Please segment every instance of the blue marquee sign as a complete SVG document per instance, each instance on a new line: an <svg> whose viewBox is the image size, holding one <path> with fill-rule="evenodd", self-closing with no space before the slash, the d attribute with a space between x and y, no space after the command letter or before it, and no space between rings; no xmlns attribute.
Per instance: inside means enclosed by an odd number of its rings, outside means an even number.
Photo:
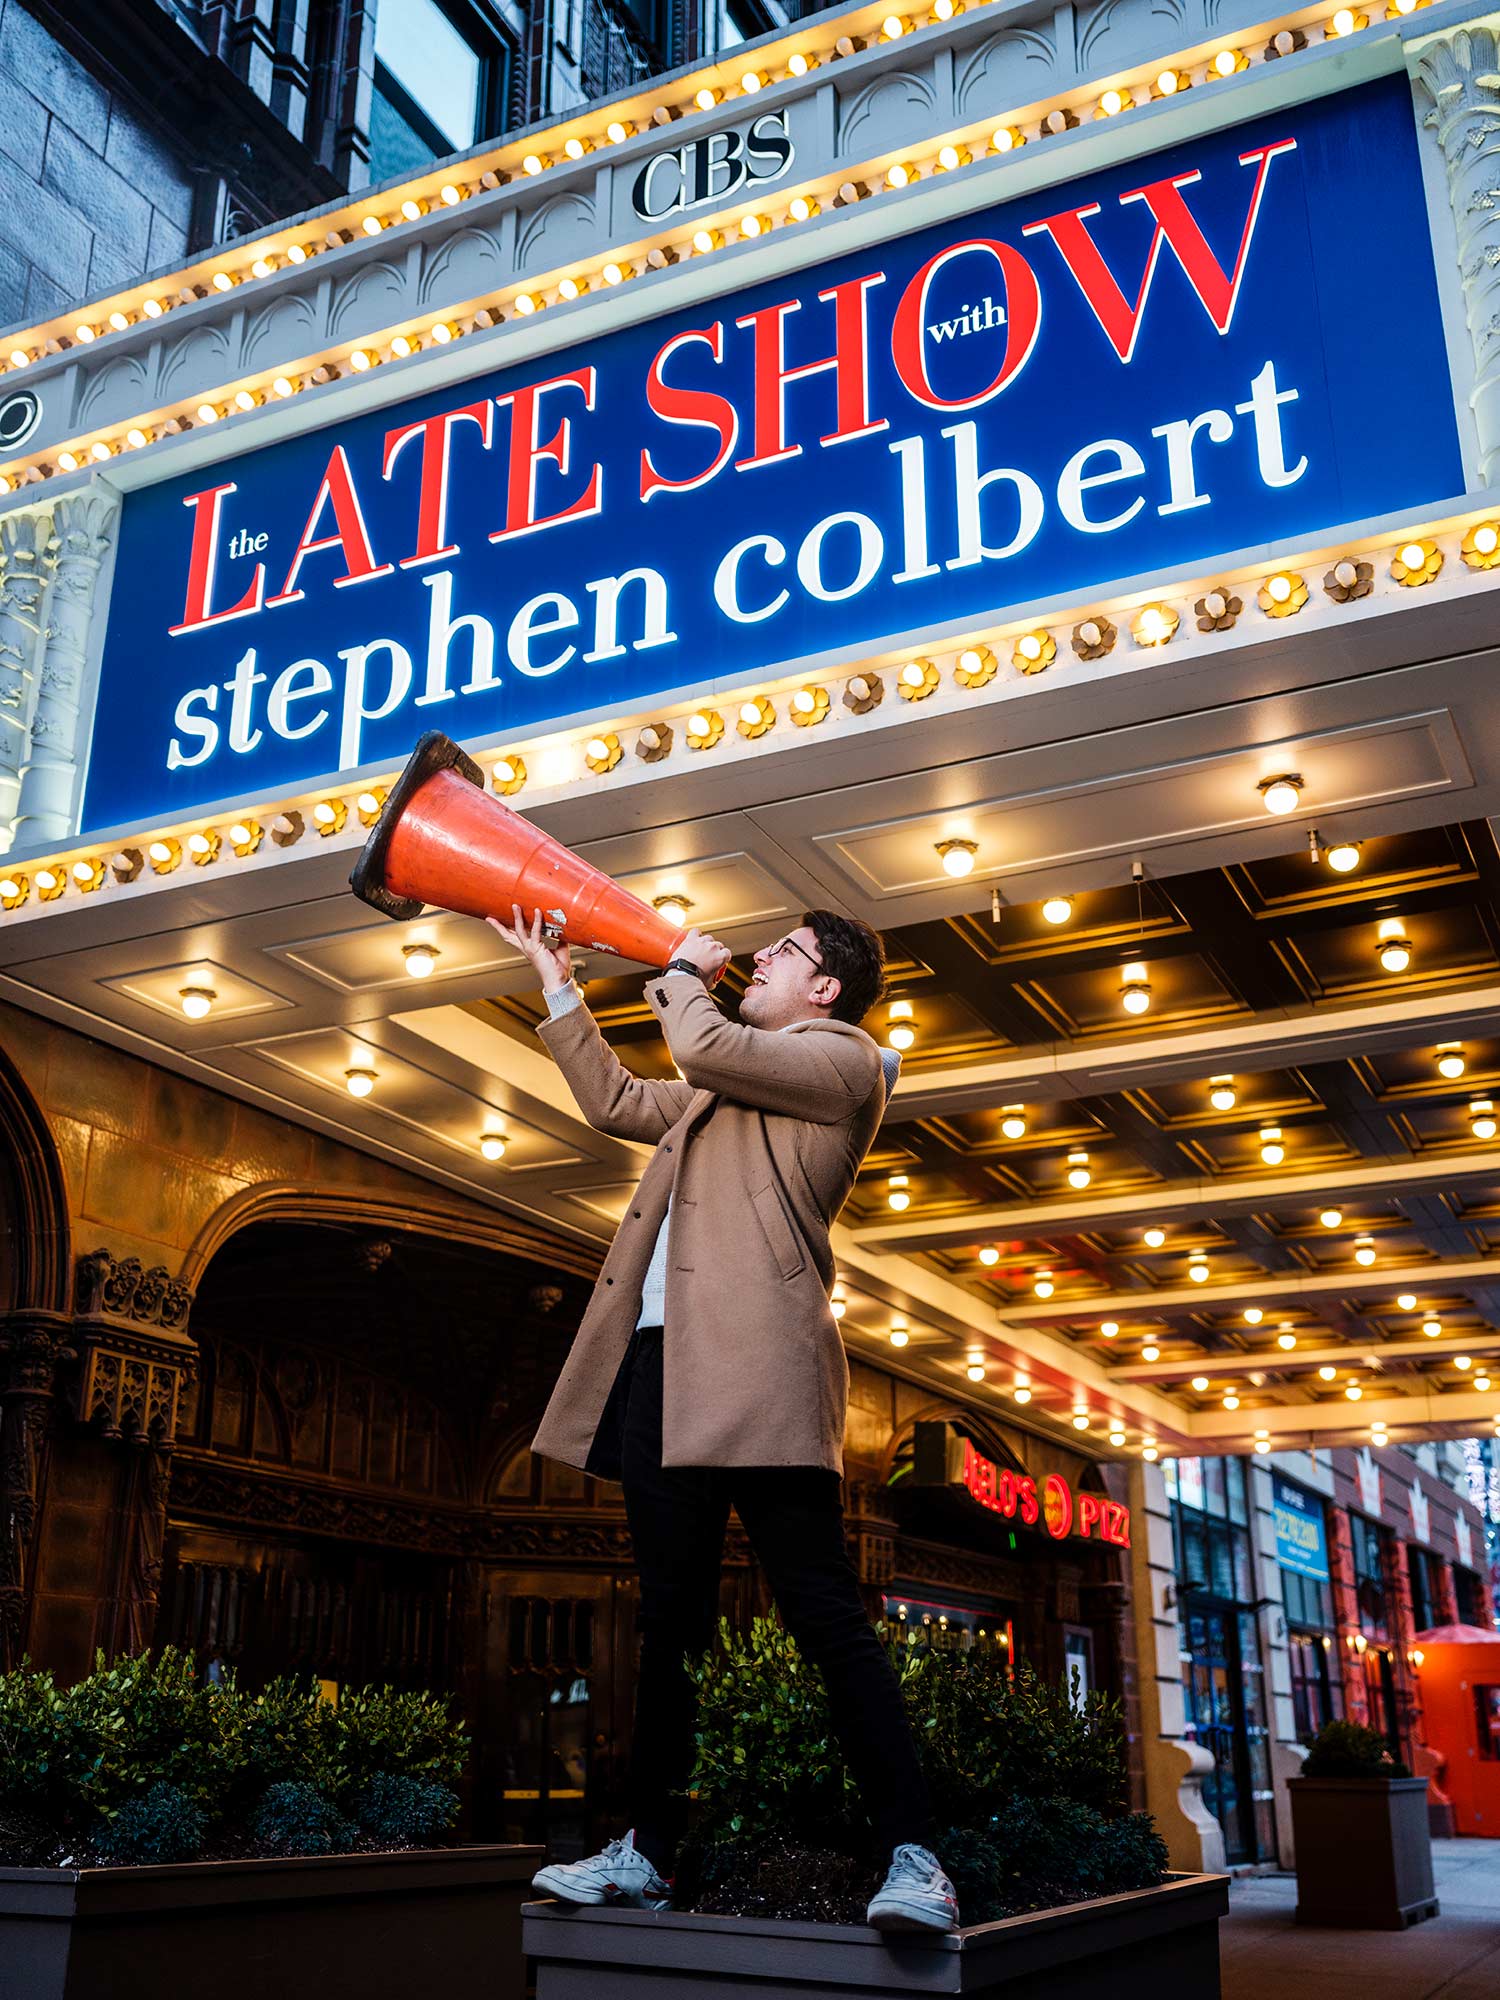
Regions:
<svg viewBox="0 0 1500 2000"><path fill-rule="evenodd" d="M1329 1572L1324 1509L1322 1501L1315 1495L1273 1474L1273 1508L1277 1558L1281 1567L1308 1578L1324 1582L1329 1580Z"/></svg>
<svg viewBox="0 0 1500 2000"><path fill-rule="evenodd" d="M1398 78L1283 111L1062 187L1053 187L403 403L365 412L125 497L87 781L85 829L168 815L403 758L420 730L500 738L728 676L751 678L825 648L870 646L923 625L993 618L1011 604L1458 494L1463 484L1409 94ZM1375 177L1387 219L1377 252L1344 248L1349 217L1366 207ZM1387 423L1397 360L1402 417Z"/></svg>

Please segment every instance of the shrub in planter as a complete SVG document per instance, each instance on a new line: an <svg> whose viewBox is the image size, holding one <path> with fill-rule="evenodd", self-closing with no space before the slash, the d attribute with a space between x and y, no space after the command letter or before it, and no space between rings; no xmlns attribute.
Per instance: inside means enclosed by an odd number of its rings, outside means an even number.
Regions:
<svg viewBox="0 0 1500 2000"><path fill-rule="evenodd" d="M206 1814L181 1786L158 1779L139 1795L127 1797L93 1835L93 1847L101 1859L125 1863L152 1865L195 1860L202 1852L207 1826Z"/></svg>
<svg viewBox="0 0 1500 2000"><path fill-rule="evenodd" d="M937 1852L956 1885L964 1922L972 1923L1158 1883L1166 1872L1166 1851L1147 1817L1125 1812L1124 1728L1117 1703L1095 1693L1076 1705L1067 1691L1001 1659L888 1641L940 1823ZM704 1913L857 1922L883 1872L838 1745L821 1677L776 1621L760 1619L742 1636L721 1623L719 1648L693 1668L699 1696L694 1828L678 1860L677 1901Z"/></svg>
<svg viewBox="0 0 1500 2000"><path fill-rule="evenodd" d="M261 1799L253 1822L255 1843L262 1853L279 1856L318 1855L349 1851L353 1846L358 1828L343 1816L328 1795L306 1782L284 1781L272 1785Z"/></svg>
<svg viewBox="0 0 1500 2000"><path fill-rule="evenodd" d="M1289 1781L1297 1869L1299 1922L1368 1928L1398 1928L1437 1914L1425 1779L1412 1777L1404 1764L1393 1758L1382 1735L1355 1723L1340 1721L1328 1724L1314 1740L1299 1776Z"/></svg>
<svg viewBox="0 0 1500 2000"><path fill-rule="evenodd" d="M1377 1732L1362 1725L1344 1720L1335 1720L1324 1726L1310 1746L1300 1774L1304 1777L1374 1779L1405 1778L1411 1775L1408 1767L1392 1756L1385 1738Z"/></svg>

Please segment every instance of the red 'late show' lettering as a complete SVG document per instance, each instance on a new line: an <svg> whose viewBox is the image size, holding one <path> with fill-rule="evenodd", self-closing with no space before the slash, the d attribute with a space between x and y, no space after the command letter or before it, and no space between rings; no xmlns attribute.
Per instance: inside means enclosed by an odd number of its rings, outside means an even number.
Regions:
<svg viewBox="0 0 1500 2000"><path fill-rule="evenodd" d="M401 561L400 568L412 567L459 554L458 545L446 543L446 506L452 434L457 423L471 422L479 428L484 448L490 448L495 406L489 399L451 410L386 433L381 476L388 481L400 454L412 438L420 437L418 532L415 553Z"/></svg>
<svg viewBox="0 0 1500 2000"><path fill-rule="evenodd" d="M719 443L713 457L704 470L683 480L672 480L658 472L646 447L640 452L640 498L644 501L660 490L686 492L707 483L719 472L733 452L740 421L734 405L727 398L711 391L680 388L668 384L662 375L666 362L678 349L689 343L704 343L716 363L722 360L723 322L717 320L708 328L682 331L667 342L654 357L647 375L646 398L651 411L668 423L699 427L716 433Z"/></svg>
<svg viewBox="0 0 1500 2000"><path fill-rule="evenodd" d="M577 499L551 515L536 516L536 476L540 461L549 460L565 475L570 468L572 428L570 418L562 418L553 437L545 443L540 442L541 398L549 392L571 387L583 394L586 410L595 409L596 371L591 365L495 398L497 406L512 406L506 490L506 526L489 534L492 543L567 520L601 511L601 468L595 462L586 489Z"/></svg>
<svg viewBox="0 0 1500 2000"><path fill-rule="evenodd" d="M224 497L239 490L233 481L186 497L182 503L195 511L183 620L168 631L171 636L255 613L262 608L265 571L264 564L257 564L250 584L236 605L214 612L208 606L216 569L220 514Z"/></svg>
<svg viewBox="0 0 1500 2000"><path fill-rule="evenodd" d="M801 309L795 298L741 317L735 323L753 330L753 407L751 456L736 461L736 470L749 469L801 454L802 446L786 443L785 390L789 383L831 370L835 376L835 427L819 439L824 446L878 433L888 427L888 419L871 420L869 413L867 291L884 280L884 274L876 271L819 292L818 298L834 304L834 353L825 359L787 367L784 352L786 315Z"/></svg>
<svg viewBox="0 0 1500 2000"><path fill-rule="evenodd" d="M992 239L974 239L950 246L935 255L910 280L901 297L892 327L892 358L901 381L914 399L936 410L963 410L981 405L1005 388L1027 362L1040 329L1041 303L1038 283L1028 261L1012 246ZM1000 267L1006 291L1006 344L999 368L989 383L971 395L950 399L935 392L928 377L924 342L929 288L940 271L957 257L976 252L989 254Z"/></svg>
<svg viewBox="0 0 1500 2000"><path fill-rule="evenodd" d="M1157 224L1135 304L1130 305L1087 231L1086 218L1100 213L1100 204L1093 203L1026 226L1022 234L1050 233L1119 359L1130 362L1162 246L1169 245L1219 334L1228 332L1253 236L1271 159L1296 148L1296 139L1285 139L1241 154L1240 164L1258 166L1233 270L1225 273L1183 200L1181 189L1202 178L1196 169L1120 195L1120 202L1145 201Z"/></svg>
<svg viewBox="0 0 1500 2000"><path fill-rule="evenodd" d="M309 554L338 547L343 557L346 574L333 580L336 588L367 581L392 573L393 564L376 565L345 451L341 445L333 450L281 591L267 603L269 608L300 600L304 594L296 585L301 565ZM333 510L334 533L315 539L314 534L326 506Z"/></svg>

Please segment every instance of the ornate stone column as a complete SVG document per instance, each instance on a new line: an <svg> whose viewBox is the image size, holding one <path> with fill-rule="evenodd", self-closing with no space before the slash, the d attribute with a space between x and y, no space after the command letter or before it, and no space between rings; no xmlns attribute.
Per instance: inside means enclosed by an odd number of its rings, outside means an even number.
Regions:
<svg viewBox="0 0 1500 2000"><path fill-rule="evenodd" d="M62 498L54 507L55 570L31 736L29 760L21 787L16 839L63 839L72 831L81 698L90 629L96 607L99 568L112 539L118 514L118 500L97 490Z"/></svg>
<svg viewBox="0 0 1500 2000"><path fill-rule="evenodd" d="M27 762L35 682L40 649L41 601L50 573L49 555L53 545L50 513L29 511L0 516L0 852L6 852L13 843L22 772Z"/></svg>
<svg viewBox="0 0 1500 2000"><path fill-rule="evenodd" d="M69 1323L61 1315L21 1311L0 1322L0 1672L18 1664L26 1649L26 1631L34 1574L35 1545L46 1444L50 1429L58 1367L74 1357Z"/></svg>
<svg viewBox="0 0 1500 2000"><path fill-rule="evenodd" d="M1500 482L1500 53L1497 49L1498 16L1407 43L1408 62L1419 93L1430 105L1423 123L1435 133L1446 163L1449 196L1457 232L1458 259L1476 370L1470 398L1478 437L1480 475L1487 486Z"/></svg>

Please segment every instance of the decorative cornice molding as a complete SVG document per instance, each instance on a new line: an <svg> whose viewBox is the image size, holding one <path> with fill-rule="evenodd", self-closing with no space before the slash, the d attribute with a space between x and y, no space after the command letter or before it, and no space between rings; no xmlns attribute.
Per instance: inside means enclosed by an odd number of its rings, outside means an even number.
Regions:
<svg viewBox="0 0 1500 2000"><path fill-rule="evenodd" d="M102 1247L77 1259L75 1306L80 1318L115 1320L174 1331L185 1328L192 1302L192 1287L172 1277L165 1266L144 1267L137 1257L118 1259Z"/></svg>

